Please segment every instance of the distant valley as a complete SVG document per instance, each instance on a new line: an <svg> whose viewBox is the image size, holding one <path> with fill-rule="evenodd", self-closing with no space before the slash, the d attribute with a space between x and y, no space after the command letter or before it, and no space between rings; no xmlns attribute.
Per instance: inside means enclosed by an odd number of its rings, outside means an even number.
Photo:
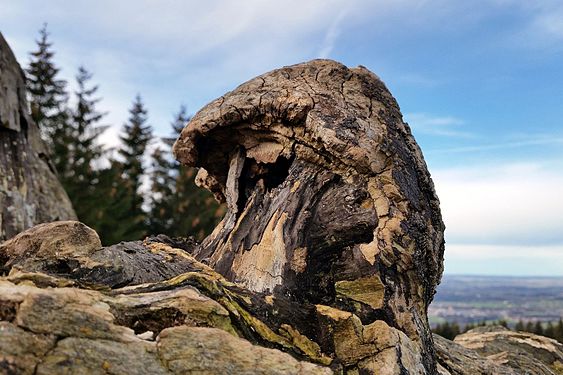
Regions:
<svg viewBox="0 0 563 375"><path fill-rule="evenodd" d="M520 320L538 322L558 321L563 315L563 278L553 277L521 277L444 275L433 302L429 308L429 319L432 326L446 321L458 323L463 326L470 323L489 322L504 319L512 326Z"/></svg>

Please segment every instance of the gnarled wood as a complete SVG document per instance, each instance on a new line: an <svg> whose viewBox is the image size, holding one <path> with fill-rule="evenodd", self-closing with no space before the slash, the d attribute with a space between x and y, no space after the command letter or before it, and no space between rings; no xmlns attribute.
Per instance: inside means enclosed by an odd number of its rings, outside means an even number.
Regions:
<svg viewBox="0 0 563 375"><path fill-rule="evenodd" d="M434 188L420 151L402 118L397 103L381 81L364 67L350 69L334 61L316 60L272 71L253 79L209 104L196 114L183 131L174 148L176 157L185 164L202 168L200 182L228 204L228 213L223 221L193 254L226 277L256 292L268 292L296 303L321 305L355 314L364 326L381 321L403 333L424 363L424 371L431 373L435 371L432 341L427 321L427 309L441 276L444 246L443 233L444 229ZM360 366L357 358L347 364Z"/></svg>

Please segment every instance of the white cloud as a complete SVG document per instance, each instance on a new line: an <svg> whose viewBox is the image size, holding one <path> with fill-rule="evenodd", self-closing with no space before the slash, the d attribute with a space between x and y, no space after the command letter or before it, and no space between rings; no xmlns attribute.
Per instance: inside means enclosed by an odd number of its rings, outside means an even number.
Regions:
<svg viewBox="0 0 563 375"><path fill-rule="evenodd" d="M543 146L563 144L563 137L556 135L555 136L547 137L539 136L541 137L530 136L526 139L518 140L507 140L490 144L482 144L466 146L429 150L425 153L429 155L440 154L469 153L473 153L485 151L501 150L506 149L521 148L531 146Z"/></svg>
<svg viewBox="0 0 563 375"><path fill-rule="evenodd" d="M420 132L420 133L443 136L469 138L474 136L470 133L459 129L464 123L464 121L458 118L451 116L435 116L424 113L408 113L403 116L415 133Z"/></svg>
<svg viewBox="0 0 563 375"><path fill-rule="evenodd" d="M541 246L501 245L457 244L446 245L445 260L445 273L454 274L497 275L540 276L563 276L563 245Z"/></svg>
<svg viewBox="0 0 563 375"><path fill-rule="evenodd" d="M545 163L490 165L435 170L432 174L441 203L441 207L446 227L446 239L455 243L478 244L522 245L563 244L563 200L561 196L563 189L563 169L560 162L551 164Z"/></svg>
<svg viewBox="0 0 563 375"><path fill-rule="evenodd" d="M341 12L332 22L329 27L325 35L319 55L320 58L328 58L332 52L335 46L336 40L339 35L340 31L340 25L344 17L345 13Z"/></svg>

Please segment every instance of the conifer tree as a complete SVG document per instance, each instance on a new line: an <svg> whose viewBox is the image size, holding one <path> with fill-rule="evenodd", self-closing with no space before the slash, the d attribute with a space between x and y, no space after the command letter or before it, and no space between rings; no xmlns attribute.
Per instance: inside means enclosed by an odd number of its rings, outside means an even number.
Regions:
<svg viewBox="0 0 563 375"><path fill-rule="evenodd" d="M475 324L474 323L470 323L468 324L464 327L463 333L464 332L466 332L470 330L475 328Z"/></svg>
<svg viewBox="0 0 563 375"><path fill-rule="evenodd" d="M551 338L555 338L555 328L552 322L550 322L552 321L548 322L546 327L544 331L544 336Z"/></svg>
<svg viewBox="0 0 563 375"><path fill-rule="evenodd" d="M524 331L525 329L524 322L520 319L515 326L515 330L518 331Z"/></svg>
<svg viewBox="0 0 563 375"><path fill-rule="evenodd" d="M100 170L97 184L96 195L94 199L97 203L96 207L92 207L92 214L91 219L94 224L93 227L99 235L104 246L115 244L122 241L129 240L136 240L141 239L144 234L143 228L139 224L139 219L135 220L130 211L135 197L130 188L127 181L123 177L121 171L122 166L120 162L110 159L111 167Z"/></svg>
<svg viewBox="0 0 563 375"><path fill-rule="evenodd" d="M65 109L67 101L66 82L58 77L59 69L53 62L54 53L51 48L52 44L48 39L49 34L46 23L39 32L39 39L36 40L37 46L37 50L30 53L30 62L26 72L26 82L30 106L31 116L39 126L46 141L53 147L53 141L58 140L60 145L66 140L61 137L65 136L65 124L68 117Z"/></svg>
<svg viewBox="0 0 563 375"><path fill-rule="evenodd" d="M175 179L174 172L175 164L170 160L171 154L160 147L157 147L152 154L151 189L151 208L149 218L149 230L151 234L165 234L174 235L171 231L174 220L174 207Z"/></svg>
<svg viewBox="0 0 563 375"><path fill-rule="evenodd" d="M119 168L121 172L118 181L119 185L114 188L118 190L124 190L115 192L116 197L124 196L128 198L120 203L127 202L125 212L114 212L114 217L118 218L126 215L126 219L119 225L127 227L123 230L124 234L121 240L132 240L141 239L146 233L147 224L146 214L143 209L144 197L141 190L142 180L145 170L143 163L146 149L152 137L152 128L147 123L147 112L141 99L140 95L137 95L129 111L130 115L128 121L123 127L123 134L120 138L122 145L118 152L122 160L118 164L114 164L114 168Z"/></svg>
<svg viewBox="0 0 563 375"><path fill-rule="evenodd" d="M154 169L152 186L153 198L151 205L151 227L152 233L164 233L171 236L193 236L200 240L210 233L224 213L224 207L217 203L210 192L196 186L194 181L197 169L180 165L171 155L171 148L189 119L185 106L181 106L172 123L172 137L162 139L168 147L166 152L160 151L153 157Z"/></svg>
<svg viewBox="0 0 563 375"><path fill-rule="evenodd" d="M537 321L534 326L533 333L540 335L542 335L544 334L544 330L542 325L540 321Z"/></svg>
<svg viewBox="0 0 563 375"><path fill-rule="evenodd" d="M197 186L194 181L197 173L197 169L192 167L187 167L176 162L177 170L177 175L173 205L175 210L173 216L174 220L173 233L177 236L181 236L192 235L200 240L210 233L224 214L224 207L219 205L210 192ZM174 133L174 139L178 138L181 132L189 120L185 107L182 106L172 125Z"/></svg>
<svg viewBox="0 0 563 375"><path fill-rule="evenodd" d="M563 343L563 320L561 317L555 329L555 337L559 342Z"/></svg>
<svg viewBox="0 0 563 375"><path fill-rule="evenodd" d="M97 143L97 139L108 127L98 125L104 114L97 111L96 106L100 99L95 97L98 87L88 85L92 75L84 68L80 66L76 79L77 83L76 100L76 107L71 110L71 118L67 126L67 135L66 148L66 160L55 159L55 164L59 173L60 179L72 202L79 219L85 223L95 228L98 224L93 213L100 200L104 200L103 192L98 187L100 170L96 170L94 164L101 158L103 151L103 147Z"/></svg>

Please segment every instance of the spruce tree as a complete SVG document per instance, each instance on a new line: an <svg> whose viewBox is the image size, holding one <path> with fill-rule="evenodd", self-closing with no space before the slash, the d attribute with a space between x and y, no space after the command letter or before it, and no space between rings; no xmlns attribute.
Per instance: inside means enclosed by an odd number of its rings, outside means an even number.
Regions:
<svg viewBox="0 0 563 375"><path fill-rule="evenodd" d="M66 82L58 77L59 69L53 62L54 53L51 48L52 44L48 39L49 35L46 23L39 32L39 39L35 41L37 44L37 50L30 53L30 60L28 68L26 70L26 82L30 106L31 116L39 126L46 141L54 148L53 141L58 141L59 147L65 140L65 124L68 119L66 111L67 96L66 89ZM64 157L64 153L60 157Z"/></svg>
<svg viewBox="0 0 563 375"><path fill-rule="evenodd" d="M92 207L92 214L91 219L94 224L93 228L97 231L104 246L115 244L122 241L140 239L145 233L139 229L139 219L133 220L130 209L132 207L135 196L132 192L127 182L123 177L121 171L122 166L120 162L114 160L110 160L110 167L99 171L96 193L94 199L97 203L96 207Z"/></svg>
<svg viewBox="0 0 563 375"><path fill-rule="evenodd" d="M521 320L523 319L520 319L515 326L515 330L518 331L523 331L525 330L525 326L523 321Z"/></svg>
<svg viewBox="0 0 563 375"><path fill-rule="evenodd" d="M544 334L544 330L542 325L540 321L537 321L534 326L533 333L537 334L538 335L542 335Z"/></svg>
<svg viewBox="0 0 563 375"><path fill-rule="evenodd" d="M563 319L561 318L560 318L557 325L555 329L555 337L559 342L563 343Z"/></svg>
<svg viewBox="0 0 563 375"><path fill-rule="evenodd" d="M168 138L163 138L165 149L158 148L153 155L153 170L151 174L152 187L150 223L151 234L163 233L175 237L193 236L200 240L210 233L224 213L224 207L217 203L210 192L196 186L194 180L198 169L180 165L172 156L171 148L189 119L185 105L181 107L171 123L172 131L172 136Z"/></svg>
<svg viewBox="0 0 563 375"><path fill-rule="evenodd" d="M127 208L125 212L115 212L116 217L127 215L121 224L124 235L121 240L133 240L140 239L147 234L147 221L146 214L143 208L144 200L144 196L141 190L142 180L145 170L143 163L146 149L152 137L152 130L151 126L147 124L147 112L141 99L140 95L137 95L129 111L130 115L128 121L123 127L123 134L120 138L122 145L118 152L122 160L113 168L119 168L121 172L119 179L119 186L114 187L123 192L117 192L116 196L127 196Z"/></svg>
<svg viewBox="0 0 563 375"><path fill-rule="evenodd" d="M95 228L98 223L93 212L101 200L105 199L98 186L100 171L95 168L95 164L103 154L103 146L97 143L97 139L107 127L98 125L104 114L96 110L96 106L100 99L95 97L98 87L88 85L92 75L84 68L80 66L76 79L77 84L76 99L76 106L71 111L71 119L67 124L66 160L55 159L55 163L62 183L66 190L72 202L79 219L85 223Z"/></svg>
<svg viewBox="0 0 563 375"><path fill-rule="evenodd" d="M173 211L173 216L172 226L170 231L173 236L183 236L190 235L195 237L196 239L201 240L212 231L225 213L225 209L224 205L219 205L210 192L197 186L194 181L197 173L197 168L184 166L177 162L174 162L176 178L172 203ZM182 105L172 124L173 136L166 141L171 147L174 141L179 137L181 132L186 125L190 118L187 113L186 107Z"/></svg>
<svg viewBox="0 0 563 375"><path fill-rule="evenodd" d="M557 338L555 337L556 335L555 328L552 322L550 322L552 321L548 322L546 327L544 331L544 336L551 338Z"/></svg>
<svg viewBox="0 0 563 375"><path fill-rule="evenodd" d="M174 173L175 163L172 162L170 152L164 150L160 147L157 147L152 154L151 189L151 206L149 218L149 230L151 234L163 234L176 235L171 231L174 221L174 208L175 178Z"/></svg>

